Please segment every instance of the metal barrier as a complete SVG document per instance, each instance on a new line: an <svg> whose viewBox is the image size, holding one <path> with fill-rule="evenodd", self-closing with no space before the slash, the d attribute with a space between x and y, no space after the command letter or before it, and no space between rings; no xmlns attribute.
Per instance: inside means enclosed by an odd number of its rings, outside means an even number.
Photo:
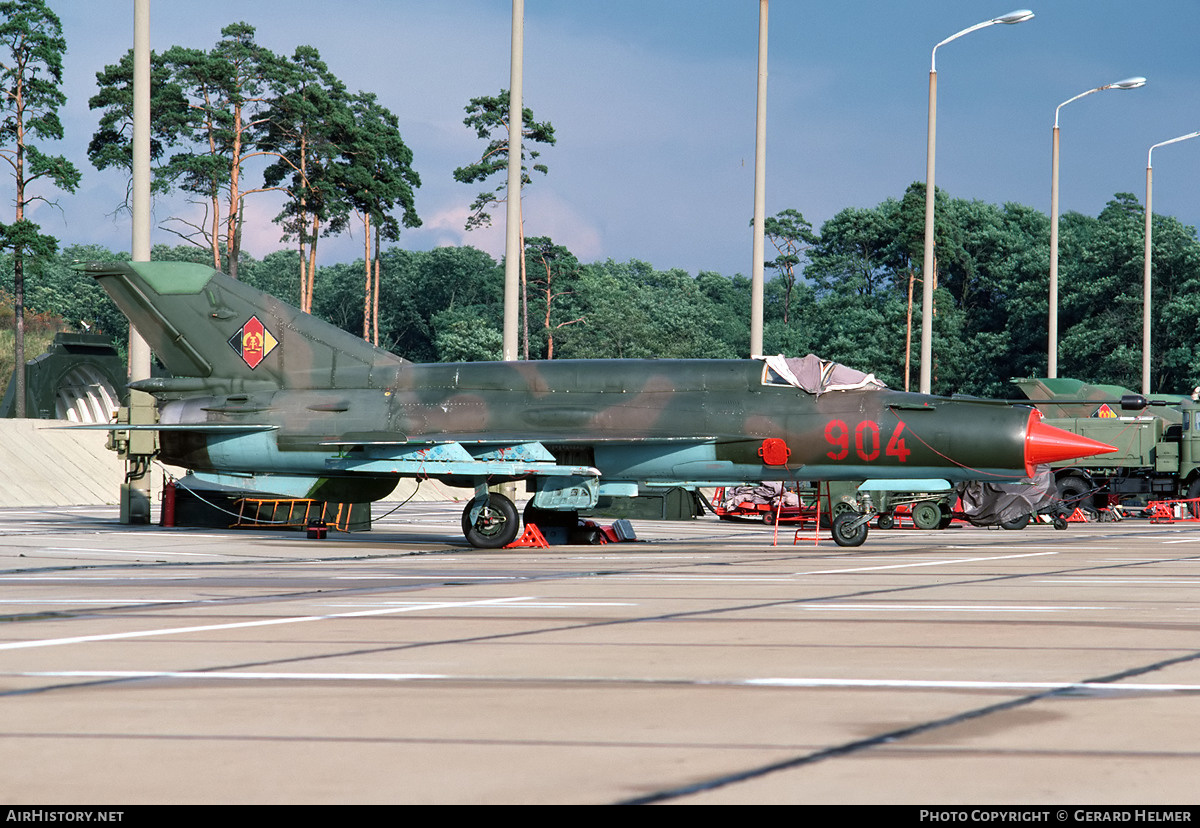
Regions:
<svg viewBox="0 0 1200 828"><path fill-rule="evenodd" d="M1155 523L1200 522L1200 499L1157 500L1150 504L1150 522Z"/></svg>

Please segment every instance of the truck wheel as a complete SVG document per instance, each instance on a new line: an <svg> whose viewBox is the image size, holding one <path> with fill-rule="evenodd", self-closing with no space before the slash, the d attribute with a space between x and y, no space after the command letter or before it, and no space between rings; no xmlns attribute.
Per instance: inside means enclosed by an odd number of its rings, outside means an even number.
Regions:
<svg viewBox="0 0 1200 828"><path fill-rule="evenodd" d="M924 530L933 530L938 528L942 518L941 510L937 504L930 502L922 502L915 504L912 508L912 518L917 528Z"/></svg>
<svg viewBox="0 0 1200 828"><path fill-rule="evenodd" d="M837 502L832 505L832 521L828 514L818 506L819 516L819 528L831 529L836 523L837 518L843 514L851 514L857 516L854 506L845 502Z"/></svg>
<svg viewBox="0 0 1200 828"><path fill-rule="evenodd" d="M1187 490L1186 496L1188 500L1193 500L1200 499L1200 477L1190 483ZM1195 518L1200 517L1200 503L1188 503L1191 517Z"/></svg>
<svg viewBox="0 0 1200 828"><path fill-rule="evenodd" d="M1092 488L1085 479L1075 475L1068 475L1057 481L1057 489L1059 498L1068 512L1073 512L1077 507L1087 511L1094 511L1094 499L1089 493Z"/></svg>

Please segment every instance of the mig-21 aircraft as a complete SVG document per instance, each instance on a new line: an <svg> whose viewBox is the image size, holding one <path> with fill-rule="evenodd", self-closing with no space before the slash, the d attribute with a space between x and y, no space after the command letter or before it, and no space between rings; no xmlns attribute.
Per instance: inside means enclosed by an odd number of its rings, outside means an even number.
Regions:
<svg viewBox="0 0 1200 828"><path fill-rule="evenodd" d="M814 358L728 360L579 360L414 364L204 265L172 262L76 264L100 282L173 377L137 380L130 387L153 394L159 404L159 460L186 468L199 480L271 496L359 503L385 498L401 477L430 478L476 491L463 510L462 529L470 545L499 548L515 540L521 524L513 501L488 487L523 480L532 495L525 522L592 509L601 495L637 496L639 484L701 486L760 481L860 481L871 479L1022 480L1039 464L1111 451L1113 447L1042 424L1038 411L1009 404L893 391L871 377ZM832 533L840 545L862 544L873 512L868 498L835 516Z"/></svg>

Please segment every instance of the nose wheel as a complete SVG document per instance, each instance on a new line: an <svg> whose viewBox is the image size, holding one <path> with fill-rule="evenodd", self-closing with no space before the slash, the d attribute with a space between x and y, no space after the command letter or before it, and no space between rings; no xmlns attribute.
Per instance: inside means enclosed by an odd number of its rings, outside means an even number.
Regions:
<svg viewBox="0 0 1200 828"><path fill-rule="evenodd" d="M852 511L845 511L835 517L832 527L832 537L837 545L845 547L854 547L862 545L866 540L868 532L868 523L873 518L873 514L862 514Z"/></svg>

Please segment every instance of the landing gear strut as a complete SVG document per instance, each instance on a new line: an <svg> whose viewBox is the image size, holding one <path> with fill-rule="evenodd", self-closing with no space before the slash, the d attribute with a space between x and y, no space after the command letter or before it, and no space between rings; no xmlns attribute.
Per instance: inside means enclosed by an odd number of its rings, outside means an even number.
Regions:
<svg viewBox="0 0 1200 828"><path fill-rule="evenodd" d="M860 492L857 505L843 504L846 508L840 511L836 508L832 528L832 537L837 545L845 547L854 547L862 545L865 541L868 533L868 524L879 515L872 502L869 493Z"/></svg>

